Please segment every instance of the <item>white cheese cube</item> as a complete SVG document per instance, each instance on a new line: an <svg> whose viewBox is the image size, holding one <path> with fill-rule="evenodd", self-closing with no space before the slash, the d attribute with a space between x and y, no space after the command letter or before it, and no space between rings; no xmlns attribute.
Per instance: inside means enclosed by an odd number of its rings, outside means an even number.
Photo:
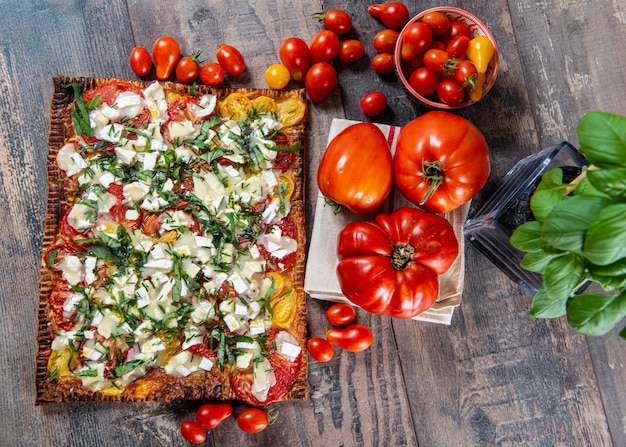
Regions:
<svg viewBox="0 0 626 447"><path fill-rule="evenodd" d="M102 319L97 327L97 330L99 334L106 338L109 338L114 330L116 329L121 320L113 313L109 312L110 311L105 311L105 313L102 318Z"/></svg>
<svg viewBox="0 0 626 447"><path fill-rule="evenodd" d="M101 130L94 132L99 139L113 143L119 143L121 139L122 133L124 126L120 124L116 123L105 125ZM127 162L116 152L116 154L120 160L121 159L128 164L131 162Z"/></svg>
<svg viewBox="0 0 626 447"><path fill-rule="evenodd" d="M228 328L231 332L234 332L241 328L242 326L238 319L232 314L225 314L223 317L224 322Z"/></svg>
<svg viewBox="0 0 626 447"><path fill-rule="evenodd" d="M249 352L248 352L241 354L236 357L236 367L243 370L248 368L250 364L253 357L253 353Z"/></svg>
<svg viewBox="0 0 626 447"><path fill-rule="evenodd" d="M65 172L67 176L73 176L81 172L89 166L79 153L76 152L76 146L72 143L67 143L57 152L57 165Z"/></svg>
<svg viewBox="0 0 626 447"><path fill-rule="evenodd" d="M143 154L143 169L147 171L150 171L155 169L158 156L158 152L149 152Z"/></svg>
<svg viewBox="0 0 626 447"><path fill-rule="evenodd" d="M198 367L206 371L210 371L213 367L214 366L214 362L211 359L204 357L203 356Z"/></svg>
<svg viewBox="0 0 626 447"><path fill-rule="evenodd" d="M190 120L184 120L179 122L170 122L168 125L168 129L169 135L171 139L183 139L191 137L196 131L193 124Z"/></svg>

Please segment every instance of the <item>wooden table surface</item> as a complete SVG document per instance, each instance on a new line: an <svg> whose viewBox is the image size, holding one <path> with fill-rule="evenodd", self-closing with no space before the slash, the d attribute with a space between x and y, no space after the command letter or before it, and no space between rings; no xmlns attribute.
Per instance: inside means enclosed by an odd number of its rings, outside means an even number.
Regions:
<svg viewBox="0 0 626 447"><path fill-rule="evenodd" d="M307 213L309 238L314 219L315 175L332 118L365 119L358 102L367 91L382 90L389 98L389 110L372 121L402 126L427 110L408 98L395 75L379 76L371 68L373 34L384 27L367 13L369 2L353 0L215 0L153 1L5 0L0 2L0 190L3 203L0 213L0 391L0 446L188 446L179 433L179 422L192 416L200 403L156 404L75 404L34 407L35 344L41 240L45 214L47 134L53 74L135 79L127 60L134 45L150 47L161 34L175 36L186 54L200 48L210 58L219 42L238 46L247 60L247 70L240 78L226 80L229 86L265 87L263 73L270 63L278 62L278 47L286 37L297 36L309 41L322 26L310 16L321 9L342 8L352 15L354 28L348 36L366 43L367 56L354 65L336 64L340 81L330 97L320 104L311 104L307 133ZM259 435L243 434L233 417L209 433L208 446L626 446L626 342L620 340L616 330L603 337L591 339L571 331L564 319L549 321L531 319L528 309L530 298L471 246L467 245L464 297L449 326L398 320L359 313L357 318L374 329L375 342L368 351L356 354L341 351L329 364L310 362L310 400L273 405L280 412L277 422ZM626 2L622 0L573 1L513 0L457 0L449 3L473 12L487 24L497 40L501 58L500 73L492 92L475 106L455 112L473 121L484 133L491 149L492 176L473 204L481 204L515 161L564 139L576 144L576 123L585 112L596 109L626 113ZM329 304L309 299L309 335L321 335L325 330L324 312ZM430 1L405 1L412 15L441 3Z"/></svg>

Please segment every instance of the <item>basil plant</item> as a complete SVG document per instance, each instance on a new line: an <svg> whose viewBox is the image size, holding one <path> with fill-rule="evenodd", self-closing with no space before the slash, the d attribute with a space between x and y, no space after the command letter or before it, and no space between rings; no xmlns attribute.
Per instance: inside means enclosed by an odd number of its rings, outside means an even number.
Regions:
<svg viewBox="0 0 626 447"><path fill-rule="evenodd" d="M531 198L530 207L535 219L520 226L511 236L511 244L526 253L520 264L524 269L541 274L544 283L533 298L530 310L531 316L539 318L557 318L567 314L567 322L578 332L592 336L599 336L608 332L626 316L626 117L604 112L594 111L583 116L579 122L577 132L580 145L579 152L585 156L589 164L573 182L563 182L563 171L559 167L545 173ZM583 287L589 282L599 283L605 293L582 293ZM619 333L626 340L626 327Z"/></svg>

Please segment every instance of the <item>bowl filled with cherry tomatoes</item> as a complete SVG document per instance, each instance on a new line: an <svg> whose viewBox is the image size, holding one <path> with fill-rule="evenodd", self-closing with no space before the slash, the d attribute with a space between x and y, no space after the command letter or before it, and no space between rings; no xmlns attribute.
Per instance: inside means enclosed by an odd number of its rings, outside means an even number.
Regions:
<svg viewBox="0 0 626 447"><path fill-rule="evenodd" d="M394 56L396 69L403 84L413 97L431 107L441 109L454 109L468 106L478 101L485 96L494 84L498 73L499 63L498 49L494 38L486 25L471 13L455 7L436 7L424 11L412 18L401 31L397 39Z"/></svg>

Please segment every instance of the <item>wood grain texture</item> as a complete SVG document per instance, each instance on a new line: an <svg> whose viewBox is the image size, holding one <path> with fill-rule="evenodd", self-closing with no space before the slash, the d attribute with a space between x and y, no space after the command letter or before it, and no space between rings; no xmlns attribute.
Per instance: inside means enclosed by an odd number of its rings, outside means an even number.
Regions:
<svg viewBox="0 0 626 447"><path fill-rule="evenodd" d="M0 243L0 365L2 369L0 446L186 446L177 429L181 421L192 416L201 403L139 404L91 403L34 407L35 340L40 246L45 215L47 131L52 75L134 78L126 60L135 44L150 48L157 36L168 34L178 39L187 54L201 47L204 59L211 60L219 43L226 42L242 50L248 67L242 77L226 79L227 86L264 88L263 73L270 63L278 62L278 47L284 38L297 35L308 42L321 27L310 15L323 9L342 8L351 14L355 28L345 37L360 38L366 44L367 56L352 66L336 62L339 84L327 101L311 105L307 130L307 210L309 238L314 215L315 175L333 117L401 125L429 110L409 99L395 75L377 76L369 67L375 53L370 41L382 25L366 13L368 2L347 0L201 0L154 2L149 0L73 1L6 0L0 3L0 169L0 194L6 199L0 218L4 231ZM462 304L450 327L358 314L358 320L372 326L376 338L371 350L356 355L340 351L331 363L311 363L309 372L310 400L278 404L279 420L265 432L252 436L240 432L233 417L211 432L205 445L366 446L626 446L626 344L613 332L597 340L575 334L563 319L553 321L533 320L528 314L530 299L470 245L466 249L466 284ZM624 114L626 66L618 55L626 54L626 6L623 1L458 0L449 3L477 14L495 34L502 60L499 78L488 96L472 107L457 112L480 126L491 148L492 177L473 205L477 207L518 159L564 139L576 143L575 123L587 110L600 109ZM389 98L389 110L374 119L365 118L357 105L363 93L381 89ZM328 303L309 301L308 322L310 335L323 335L328 326L323 315ZM442 4L431 0L405 2L412 14ZM236 405L235 415L245 407Z"/></svg>

